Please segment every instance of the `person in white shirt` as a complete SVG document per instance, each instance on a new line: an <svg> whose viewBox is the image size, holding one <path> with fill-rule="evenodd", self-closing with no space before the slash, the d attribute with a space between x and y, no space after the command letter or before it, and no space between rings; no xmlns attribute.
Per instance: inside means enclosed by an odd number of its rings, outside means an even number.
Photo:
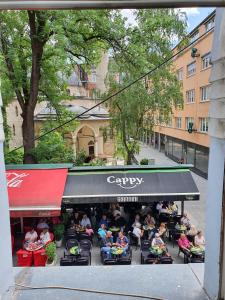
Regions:
<svg viewBox="0 0 225 300"><path fill-rule="evenodd" d="M49 242L51 241L50 232L49 234L48 228L44 228L40 235L40 239L43 244L45 245Z"/></svg>
<svg viewBox="0 0 225 300"><path fill-rule="evenodd" d="M199 246L205 248L205 239L202 233L202 231L198 231L197 235L195 236L194 241L195 246Z"/></svg>
<svg viewBox="0 0 225 300"><path fill-rule="evenodd" d="M141 230L141 225L140 223L136 223L134 226L133 233L133 235L137 237L138 239L138 244L140 247L141 242L141 238L143 235L143 230Z"/></svg>
<svg viewBox="0 0 225 300"><path fill-rule="evenodd" d="M158 233L156 233L155 236L152 241L151 246L154 247L154 246L165 247L165 244Z"/></svg>
<svg viewBox="0 0 225 300"><path fill-rule="evenodd" d="M80 224L82 227L86 227L88 225L92 226L91 225L90 219L87 217L87 214L84 214L82 219L80 223Z"/></svg>
<svg viewBox="0 0 225 300"><path fill-rule="evenodd" d="M31 230L26 233L25 238L25 242L30 243L35 243L33 242L37 241L38 237L36 230L35 232L33 225L31 229Z"/></svg>
<svg viewBox="0 0 225 300"><path fill-rule="evenodd" d="M156 206L156 209L160 215L160 213L162 208L163 203L162 205L162 202L158 202Z"/></svg>
<svg viewBox="0 0 225 300"><path fill-rule="evenodd" d="M48 228L48 223L47 225L46 219L40 219L39 223L38 221L37 229L41 229Z"/></svg>
<svg viewBox="0 0 225 300"><path fill-rule="evenodd" d="M180 221L182 225L186 226L187 228L191 228L191 223L189 217L188 219L187 213L184 213L183 216Z"/></svg>

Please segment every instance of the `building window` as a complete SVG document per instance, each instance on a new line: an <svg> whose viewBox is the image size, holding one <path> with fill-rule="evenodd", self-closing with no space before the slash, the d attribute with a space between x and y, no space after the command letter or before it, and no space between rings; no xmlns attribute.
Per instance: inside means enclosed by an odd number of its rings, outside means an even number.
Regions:
<svg viewBox="0 0 225 300"><path fill-rule="evenodd" d="M176 128L180 129L182 126L182 118L181 117L177 117L176 119L175 117L175 124Z"/></svg>
<svg viewBox="0 0 225 300"><path fill-rule="evenodd" d="M201 94L201 101L205 101L209 100L210 86L208 85L209 86L205 86L200 88Z"/></svg>
<svg viewBox="0 0 225 300"><path fill-rule="evenodd" d="M183 79L183 68L182 68L178 70L177 73L177 77L179 81L182 81Z"/></svg>
<svg viewBox="0 0 225 300"><path fill-rule="evenodd" d="M91 82L96 83L97 79L96 71L93 71L91 74Z"/></svg>
<svg viewBox="0 0 225 300"><path fill-rule="evenodd" d="M200 132L208 132L208 118L199 118L200 122Z"/></svg>
<svg viewBox="0 0 225 300"><path fill-rule="evenodd" d="M196 72L196 62L192 62L191 64L187 65L187 76L190 76L195 74Z"/></svg>
<svg viewBox="0 0 225 300"><path fill-rule="evenodd" d="M13 136L17 135L16 134L15 125L13 123Z"/></svg>
<svg viewBox="0 0 225 300"><path fill-rule="evenodd" d="M193 33L190 38L190 43L194 42L195 41L199 38L199 31L197 31Z"/></svg>
<svg viewBox="0 0 225 300"><path fill-rule="evenodd" d="M202 70L209 68L211 65L211 53L209 53L205 55L202 57Z"/></svg>
<svg viewBox="0 0 225 300"><path fill-rule="evenodd" d="M215 24L215 18L214 18L210 20L206 23L205 24L205 28L206 32L213 28Z"/></svg>
<svg viewBox="0 0 225 300"><path fill-rule="evenodd" d="M188 90L186 93L186 99L187 103L191 103L195 102L195 91L193 88L192 90Z"/></svg>
<svg viewBox="0 0 225 300"><path fill-rule="evenodd" d="M18 107L16 105L15 108L15 112L17 117L19 115L18 111Z"/></svg>
<svg viewBox="0 0 225 300"><path fill-rule="evenodd" d="M190 127L190 123L194 124L194 119L191 117L187 117L186 120L186 129L187 131Z"/></svg>

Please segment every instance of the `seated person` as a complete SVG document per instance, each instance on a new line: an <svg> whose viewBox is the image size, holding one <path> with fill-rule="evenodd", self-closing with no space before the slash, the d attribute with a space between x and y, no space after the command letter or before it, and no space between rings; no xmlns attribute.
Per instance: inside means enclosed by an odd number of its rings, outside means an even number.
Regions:
<svg viewBox="0 0 225 300"><path fill-rule="evenodd" d="M194 242L195 246L199 246L205 249L205 239L202 233L202 231L198 231L196 237L195 235Z"/></svg>
<svg viewBox="0 0 225 300"><path fill-rule="evenodd" d="M173 217L174 216L178 214L178 207L172 200L169 204L168 208L172 213Z"/></svg>
<svg viewBox="0 0 225 300"><path fill-rule="evenodd" d="M101 219L99 223L99 227L101 227L101 224L105 224L106 228L110 227L109 226L109 222L106 215L104 214L103 214Z"/></svg>
<svg viewBox="0 0 225 300"><path fill-rule="evenodd" d="M110 258L111 257L111 253L110 250L113 244L113 238L112 233L111 231L107 231L106 235L102 239L102 243L101 252L104 252L107 256L107 258Z"/></svg>
<svg viewBox="0 0 225 300"><path fill-rule="evenodd" d="M136 225L136 224L140 224L141 223L140 220L141 219L139 214L136 214L134 221L132 225L133 229Z"/></svg>
<svg viewBox="0 0 225 300"><path fill-rule="evenodd" d="M165 246L165 244L158 233L156 233L155 236L152 241L151 245L152 247L157 246L164 248Z"/></svg>
<svg viewBox="0 0 225 300"><path fill-rule="evenodd" d="M98 230L98 235L99 235L101 239L105 238L106 234L107 230L106 232L106 228L105 224L101 224L101 226Z"/></svg>
<svg viewBox="0 0 225 300"><path fill-rule="evenodd" d="M138 244L140 247L141 243L141 239L144 233L143 229L142 231L141 229L141 225L140 223L136 223L133 230L133 235L138 238Z"/></svg>
<svg viewBox="0 0 225 300"><path fill-rule="evenodd" d="M74 224L79 225L80 223L80 217L78 212L75 212L74 215L73 219L74 223Z"/></svg>
<svg viewBox="0 0 225 300"><path fill-rule="evenodd" d="M51 239L48 226L44 228L43 229L43 230L40 235L40 239L43 244L45 245L51 241Z"/></svg>
<svg viewBox="0 0 225 300"><path fill-rule="evenodd" d="M115 221L116 227L124 228L126 225L126 220L120 215L122 214L117 214L115 217Z"/></svg>
<svg viewBox="0 0 225 300"><path fill-rule="evenodd" d="M191 227L189 231L187 233L188 236L196 236L197 235L197 231L195 226L193 225L191 225Z"/></svg>
<svg viewBox="0 0 225 300"><path fill-rule="evenodd" d="M187 228L191 228L191 223L189 217L188 219L187 213L184 213L183 216L180 221L182 225L186 226Z"/></svg>
<svg viewBox="0 0 225 300"><path fill-rule="evenodd" d="M86 227L86 232L89 236L93 236L94 232L90 225L88 223Z"/></svg>
<svg viewBox="0 0 225 300"><path fill-rule="evenodd" d="M37 226L37 229L43 229L47 227L48 229L48 225L46 219L40 219Z"/></svg>
<svg viewBox="0 0 225 300"><path fill-rule="evenodd" d="M155 225L155 220L153 216L152 217L150 213L148 213L146 217L144 222L147 226L152 227L156 226Z"/></svg>
<svg viewBox="0 0 225 300"><path fill-rule="evenodd" d="M31 230L26 233L25 238L25 242L29 243L33 243L37 241L38 237L38 235L34 228L34 226L31 226Z"/></svg>
<svg viewBox="0 0 225 300"><path fill-rule="evenodd" d="M165 204L163 204L161 210L160 209L160 214L163 213L167 213L168 214L169 213L168 208Z"/></svg>
<svg viewBox="0 0 225 300"><path fill-rule="evenodd" d="M158 229L158 233L160 237L164 235L166 231L166 227L165 223L161 223Z"/></svg>
<svg viewBox="0 0 225 300"><path fill-rule="evenodd" d="M128 242L129 242L127 237L123 234L124 233L120 231L117 238L116 242L116 246L119 247L123 248L123 250L124 250L122 255L125 256L126 254L127 249L128 251Z"/></svg>
<svg viewBox="0 0 225 300"><path fill-rule="evenodd" d="M92 226L91 225L91 224L90 220L87 215L88 214L84 214L82 220L81 219L80 224L82 227L86 227L88 225Z"/></svg>
<svg viewBox="0 0 225 300"><path fill-rule="evenodd" d="M191 243L190 242L184 233L183 232L180 236L179 241L178 239L178 244L181 249L185 254L189 255L191 246Z"/></svg>
<svg viewBox="0 0 225 300"><path fill-rule="evenodd" d="M163 204L161 201L159 202L158 202L156 206L156 210L158 211L158 214L160 214Z"/></svg>

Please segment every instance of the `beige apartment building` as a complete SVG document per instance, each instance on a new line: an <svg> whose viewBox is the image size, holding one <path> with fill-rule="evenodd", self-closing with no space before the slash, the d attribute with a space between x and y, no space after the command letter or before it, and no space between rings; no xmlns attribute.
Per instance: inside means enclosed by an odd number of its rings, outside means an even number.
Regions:
<svg viewBox="0 0 225 300"><path fill-rule="evenodd" d="M195 172L204 177L207 177L209 149L208 122L208 116L210 101L210 83L211 61L211 52L214 30L212 29L214 26L215 12L213 12L196 27L190 34L190 42L197 41L179 55L175 57L173 64L182 88L183 96L183 109L173 109L171 121L167 125L162 124L155 126L153 135L149 138L149 134L145 134L145 142L153 144L154 147L163 152L169 157L178 162L192 164ZM192 55L193 47L196 52L194 58ZM178 47L174 47L175 54ZM191 125L193 130L190 134ZM198 38L204 34L203 38Z"/></svg>

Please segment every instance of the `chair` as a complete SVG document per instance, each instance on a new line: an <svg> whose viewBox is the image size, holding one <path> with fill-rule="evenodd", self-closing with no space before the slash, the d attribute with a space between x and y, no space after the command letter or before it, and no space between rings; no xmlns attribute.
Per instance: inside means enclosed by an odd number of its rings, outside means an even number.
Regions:
<svg viewBox="0 0 225 300"><path fill-rule="evenodd" d="M191 254L183 249L184 248L179 247L178 257L181 251L182 252L184 256L184 264L186 264L190 262L190 260Z"/></svg>
<svg viewBox="0 0 225 300"><path fill-rule="evenodd" d="M28 267L32 266L33 260L33 253L22 249L21 249L16 252L17 256L17 266L20 267Z"/></svg>
<svg viewBox="0 0 225 300"><path fill-rule="evenodd" d="M163 222L164 223L168 223L170 218L170 215L166 213L160 213L159 218L159 223Z"/></svg>
<svg viewBox="0 0 225 300"><path fill-rule="evenodd" d="M91 251L92 245L91 241L87 239L84 239L79 242L81 253L80 252L81 256L82 257L87 259L87 264L89 264L89 261L91 265Z"/></svg>
<svg viewBox="0 0 225 300"><path fill-rule="evenodd" d="M177 243L180 237L180 235L182 232L176 229L172 230L170 230L170 236L172 240L173 245L173 249L176 242Z"/></svg>
<svg viewBox="0 0 225 300"><path fill-rule="evenodd" d="M162 264L172 264L173 262L173 260L171 256L163 256L159 259L159 263Z"/></svg>
<svg viewBox="0 0 225 300"><path fill-rule="evenodd" d="M38 250L33 252L34 262L34 266L45 266L47 260L47 256L45 250L43 249Z"/></svg>
<svg viewBox="0 0 225 300"><path fill-rule="evenodd" d="M72 229L68 229L66 233L66 241L70 239L74 239L78 240L79 239L79 235L73 230Z"/></svg>
<svg viewBox="0 0 225 300"><path fill-rule="evenodd" d="M86 233L80 233L79 236L79 240L78 238L79 241L86 240L90 240L92 243L92 237Z"/></svg>
<svg viewBox="0 0 225 300"><path fill-rule="evenodd" d="M141 264L150 264L154 263L155 259L155 256L151 255L149 251L149 249L151 246L151 242L148 240L144 240L142 241L141 242Z"/></svg>

